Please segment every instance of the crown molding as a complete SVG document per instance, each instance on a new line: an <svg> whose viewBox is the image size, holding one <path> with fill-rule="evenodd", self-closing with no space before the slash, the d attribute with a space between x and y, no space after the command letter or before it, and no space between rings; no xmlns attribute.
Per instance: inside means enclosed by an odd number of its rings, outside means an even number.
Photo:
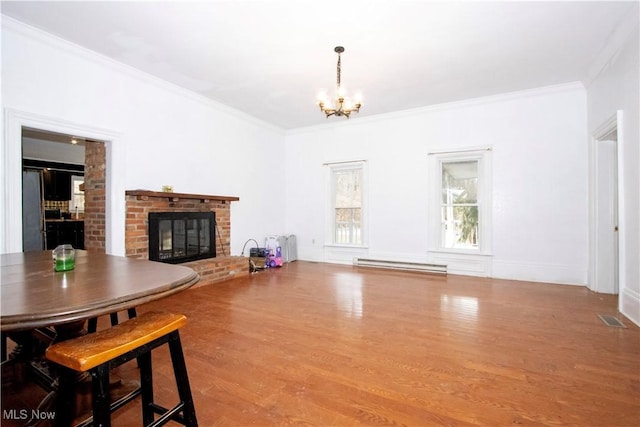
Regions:
<svg viewBox="0 0 640 427"><path fill-rule="evenodd" d="M427 114L429 113L467 108L479 105L503 102L514 100L580 90L585 91L585 87L581 81L566 83L548 86L474 98L458 101L436 104L428 106L396 111L388 113L383 113L365 117L359 117L355 120L351 121L334 122L330 124L324 124L287 130L285 132L286 135L294 135L349 126L366 125L374 122L379 123L385 120L391 120Z"/></svg>
<svg viewBox="0 0 640 427"><path fill-rule="evenodd" d="M85 60L99 65L164 90L202 104L215 110L238 118L263 128L283 134L285 130L281 128L231 107L179 86L140 70L115 60L90 49L84 47L5 15L1 14L0 18L3 31L8 30L27 38L72 55L80 57Z"/></svg>

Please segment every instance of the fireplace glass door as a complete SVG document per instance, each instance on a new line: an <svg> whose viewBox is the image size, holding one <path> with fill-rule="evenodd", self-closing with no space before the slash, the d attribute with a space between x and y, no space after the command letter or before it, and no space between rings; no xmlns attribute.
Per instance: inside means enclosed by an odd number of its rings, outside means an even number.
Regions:
<svg viewBox="0 0 640 427"><path fill-rule="evenodd" d="M163 213L149 213L149 259L162 262L177 263L206 258L215 257L215 242L214 238L215 224L215 214L211 212L167 212Z"/></svg>

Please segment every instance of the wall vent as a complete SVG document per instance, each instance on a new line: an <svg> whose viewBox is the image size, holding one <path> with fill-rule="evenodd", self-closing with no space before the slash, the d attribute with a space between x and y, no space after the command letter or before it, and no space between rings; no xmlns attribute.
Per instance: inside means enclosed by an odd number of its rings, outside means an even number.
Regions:
<svg viewBox="0 0 640 427"><path fill-rule="evenodd" d="M362 258L354 258L353 263L355 266L362 267L370 267L390 269L398 270L411 271L425 272L437 274L447 274L447 266L442 264L421 263L372 259Z"/></svg>

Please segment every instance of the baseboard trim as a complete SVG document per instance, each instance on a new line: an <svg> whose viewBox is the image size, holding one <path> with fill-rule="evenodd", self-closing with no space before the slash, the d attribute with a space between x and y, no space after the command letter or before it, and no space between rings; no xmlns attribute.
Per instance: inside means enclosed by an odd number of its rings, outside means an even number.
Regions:
<svg viewBox="0 0 640 427"><path fill-rule="evenodd" d="M640 327L640 294L628 289L625 289L620 296L620 312L626 317Z"/></svg>

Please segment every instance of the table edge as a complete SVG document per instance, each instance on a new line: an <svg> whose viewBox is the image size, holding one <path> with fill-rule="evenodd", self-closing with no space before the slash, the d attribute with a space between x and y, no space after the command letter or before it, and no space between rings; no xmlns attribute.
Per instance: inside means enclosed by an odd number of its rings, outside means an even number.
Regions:
<svg viewBox="0 0 640 427"><path fill-rule="evenodd" d="M3 317L0 326L0 331L5 332L26 330L86 320L90 318L96 317L136 307L146 303L167 297L187 289L198 282L200 278L199 274L192 270L192 274L185 277L183 282L177 285L160 292L148 295L143 295L122 301L106 307L93 307L53 316L49 313L43 313L42 316L31 316L28 320L21 316L9 317L10 318Z"/></svg>

